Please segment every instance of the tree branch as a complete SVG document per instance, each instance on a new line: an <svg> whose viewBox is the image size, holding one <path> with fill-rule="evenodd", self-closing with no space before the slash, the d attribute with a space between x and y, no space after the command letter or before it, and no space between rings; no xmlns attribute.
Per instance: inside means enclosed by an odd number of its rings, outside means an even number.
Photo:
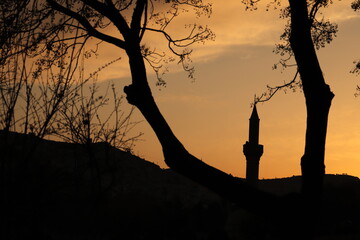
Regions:
<svg viewBox="0 0 360 240"><path fill-rule="evenodd" d="M276 93L277 91L287 87L291 87L295 82L299 72L297 70L294 77L290 82L289 82L279 86L272 87L268 85L267 88L268 88L268 92L262 93L260 97L255 96L255 99L253 104L261 103L262 102L266 102L270 100ZM264 98L266 99L263 99Z"/></svg>
<svg viewBox="0 0 360 240"><path fill-rule="evenodd" d="M141 19L144 11L147 4L147 1L145 0L138 0L136 3L136 4L132 17L131 25L130 25L134 35L137 36L139 36L140 31L141 27ZM146 18L145 21L146 23Z"/></svg>
<svg viewBox="0 0 360 240"><path fill-rule="evenodd" d="M80 0L91 7L100 13L104 16L110 19L112 23L116 26L120 33L123 35L124 39L127 39L129 36L130 30L128 25L126 21L116 8L112 1L113 0L105 0L106 4L93 0Z"/></svg>
<svg viewBox="0 0 360 240"><path fill-rule="evenodd" d="M202 41L209 38L213 35L211 31L207 28L206 28L202 31L195 34L193 34L196 28L196 26L195 24L193 28L190 32L189 35L181 39L174 39L164 30L157 29L151 28L146 28L146 30L147 30L160 33L163 34L166 39L177 47L186 47L196 42ZM185 42L187 43L182 43Z"/></svg>
<svg viewBox="0 0 360 240"><path fill-rule="evenodd" d="M86 30L89 34L90 35L100 39L106 42L110 43L123 49L125 49L125 42L119 39L103 33L95 29L89 22L86 18L75 12L57 3L56 1L52 0L46 0L48 4L56 10L73 18L77 20Z"/></svg>

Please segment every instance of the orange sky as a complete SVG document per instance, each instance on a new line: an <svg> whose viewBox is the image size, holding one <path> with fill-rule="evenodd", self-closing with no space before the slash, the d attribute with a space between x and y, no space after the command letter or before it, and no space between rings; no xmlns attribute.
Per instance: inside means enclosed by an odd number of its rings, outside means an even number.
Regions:
<svg viewBox="0 0 360 240"><path fill-rule="evenodd" d="M170 73L166 74L167 87L160 90L155 86L154 75L149 68L148 73L154 96L161 110L174 132L190 152L207 163L235 176L245 177L245 158L242 152L242 146L248 138L248 119L251 113L250 104L255 95L265 90L267 84L274 85L280 84L291 79L296 69L288 69L283 72L272 70L272 65L278 61L279 56L272 54L274 44L278 41L285 22L278 17L278 12L260 10L253 12L245 12L240 0L232 0L225 3L221 1L213 1L213 16L199 20L210 26L216 35L216 41L195 46L193 58L196 69L196 82L191 82L179 68L171 67ZM328 46L318 52L320 61L326 80L335 94L330 113L326 154L326 172L360 176L360 99L354 97L356 85L359 84L359 77L349 73L353 66L352 62L360 57L358 45L360 41L360 14L352 11L349 0L336 2L324 11L324 16L333 20L339 24L338 37ZM294 93L279 92L270 102L257 105L260 118L260 143L264 145L264 153L260 162L260 178L270 178L300 175L300 159L303 153L305 129L305 108L303 94L298 91ZM122 55L123 59L100 73L99 79L113 81L119 89L130 82L127 60L123 52L104 45L97 62L92 60L85 66L91 69L106 59L114 59ZM165 167L160 145L147 123L143 122L135 130L144 132L143 141L138 142L134 152L149 161ZM162 43L156 36L148 35L146 39L149 45L160 47ZM183 16L182 21L193 21L190 16ZM142 116L136 111L135 119L143 120Z"/></svg>

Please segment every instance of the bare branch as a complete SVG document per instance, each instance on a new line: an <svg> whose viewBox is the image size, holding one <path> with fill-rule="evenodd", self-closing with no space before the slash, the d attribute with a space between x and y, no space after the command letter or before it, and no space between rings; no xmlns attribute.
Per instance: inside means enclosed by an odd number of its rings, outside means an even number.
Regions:
<svg viewBox="0 0 360 240"><path fill-rule="evenodd" d="M294 89L294 84L299 85L297 86L301 87L300 82L296 82L296 79L298 75L299 71L296 71L296 72L293 79L289 82L282 85L277 86L273 87L267 85L267 91L263 93L258 97L255 95L254 101L254 105L258 103L265 102L269 101L279 90L287 88L291 88Z"/></svg>
<svg viewBox="0 0 360 240"><path fill-rule="evenodd" d="M115 45L123 49L125 49L125 42L119 39L106 34L102 33L94 28L85 17L65 7L64 7L53 0L46 0L54 9L71 17L75 19L86 29L89 34L90 35L100 39L104 41Z"/></svg>
<svg viewBox="0 0 360 240"><path fill-rule="evenodd" d="M195 24L188 35L188 36L185 37L180 39L174 39L164 30L157 29L151 28L146 28L146 30L157 32L163 34L166 39L169 43L170 45L172 44L177 47L183 48L192 45L192 44L197 42L201 42L208 39L214 39L214 35L210 29L206 27L206 28L201 27L203 26L198 26ZM202 30L201 31L195 34L194 33L196 29ZM177 52L172 51L175 53Z"/></svg>

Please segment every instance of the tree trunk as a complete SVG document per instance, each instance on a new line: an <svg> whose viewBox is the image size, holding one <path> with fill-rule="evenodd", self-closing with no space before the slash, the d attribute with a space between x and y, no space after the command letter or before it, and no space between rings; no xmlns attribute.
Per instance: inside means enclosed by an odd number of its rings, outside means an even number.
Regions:
<svg viewBox="0 0 360 240"><path fill-rule="evenodd" d="M289 0L291 17L291 29L290 42L297 64L302 83L306 103L307 115L305 147L304 155L301 159L302 179L302 191L304 198L306 211L304 213L309 228L316 226L314 222L321 212L321 206L323 179L325 174L325 167L324 163L327 126L329 111L334 94L330 90L329 86L325 82L317 57L311 35L311 21L308 16L307 0ZM316 229L311 230L316 231Z"/></svg>
<svg viewBox="0 0 360 240"><path fill-rule="evenodd" d="M139 47L135 45L127 49L132 76L132 84L124 88L129 103L135 105L140 111L151 126L158 138L161 144L166 164L175 171L185 176L215 192L226 199L239 204L246 209L264 215L273 215L281 207L283 209L284 205L280 199L271 194L260 191L250 186L241 180L208 165L190 154L176 137L159 110L154 100L147 82L145 65Z"/></svg>
<svg viewBox="0 0 360 240"><path fill-rule="evenodd" d="M154 131L161 144L166 164L175 171L201 184L225 198L238 204L242 207L258 214L288 219L296 219L294 229L298 228L297 223L299 214L303 225L298 227L302 230L308 230L301 236L308 235L314 219L320 206L321 194L324 171L324 154L328 114L333 96L329 88L325 83L317 58L310 33L310 23L307 12L306 0L289 0L291 8L292 31L290 41L298 66L300 75L302 80L307 109L307 123L305 152L301 162L303 178L303 191L305 204L300 202L293 198L281 198L258 190L248 185L244 182L206 164L190 154L176 137L159 110L155 102L147 81L145 66L138 41L128 41L126 50L129 60L132 77L132 84L124 88L129 103L134 105L139 109Z"/></svg>

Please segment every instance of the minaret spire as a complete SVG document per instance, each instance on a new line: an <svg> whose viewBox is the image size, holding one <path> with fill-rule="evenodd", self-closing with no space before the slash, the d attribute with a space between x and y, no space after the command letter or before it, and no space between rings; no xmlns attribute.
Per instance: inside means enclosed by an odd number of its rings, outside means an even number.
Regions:
<svg viewBox="0 0 360 240"><path fill-rule="evenodd" d="M250 121L249 126L249 141L250 143L254 143L258 144L259 142L259 122L260 120L257 112L256 105L256 103L253 108L253 110L251 116L249 120Z"/></svg>
<svg viewBox="0 0 360 240"><path fill-rule="evenodd" d="M259 120L260 122L256 107L256 103L254 105L251 116L249 120L249 139L243 146L243 151L247 161L246 168L246 181L253 186L257 186L259 171L259 164L260 158L263 153L263 145L259 145Z"/></svg>

